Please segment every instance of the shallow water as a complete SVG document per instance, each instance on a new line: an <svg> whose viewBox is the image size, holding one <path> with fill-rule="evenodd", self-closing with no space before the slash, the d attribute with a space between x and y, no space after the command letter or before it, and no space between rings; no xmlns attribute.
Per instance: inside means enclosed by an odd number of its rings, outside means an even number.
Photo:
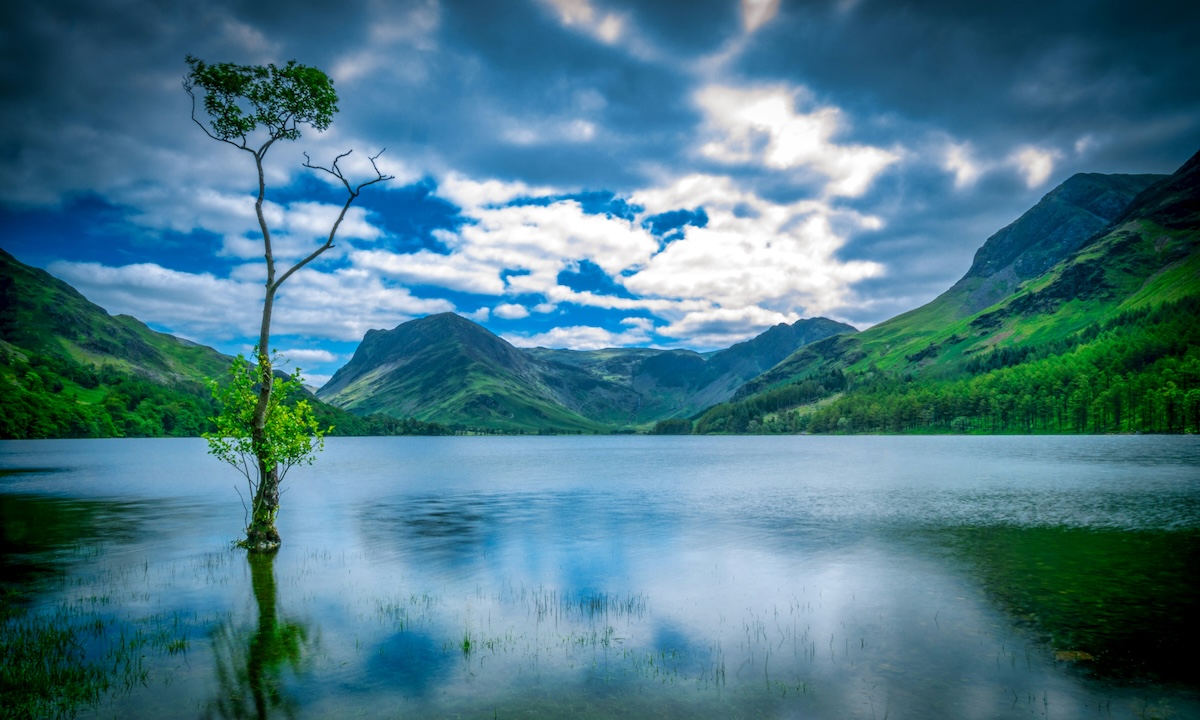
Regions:
<svg viewBox="0 0 1200 720"><path fill-rule="evenodd" d="M82 662L103 666L109 686L95 698L62 703L83 716L609 717L1200 717L1200 682L1175 659L1196 647L1200 519L1200 441L1187 437L623 437L331 439L316 464L288 475L279 525L285 544L273 562L252 562L229 546L244 522L235 472L206 455L203 440L96 440L0 442L0 571L18 614L6 624L41 617L81 627Z"/></svg>

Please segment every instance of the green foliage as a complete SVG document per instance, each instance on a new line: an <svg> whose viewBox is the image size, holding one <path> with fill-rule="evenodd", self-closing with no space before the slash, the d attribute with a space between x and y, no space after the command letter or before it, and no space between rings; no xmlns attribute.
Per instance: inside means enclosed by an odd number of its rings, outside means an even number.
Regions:
<svg viewBox="0 0 1200 720"><path fill-rule="evenodd" d="M166 383L155 382L112 365L95 366L74 361L67 357L1 350L0 356L0 420L0 439L119 437L194 437L213 428L208 419L215 407L202 386L196 382L182 380Z"/></svg>
<svg viewBox="0 0 1200 720"><path fill-rule="evenodd" d="M655 425L651 434L662 435L687 435L692 433L693 424L691 420L684 418L675 418L658 421Z"/></svg>
<svg viewBox="0 0 1200 720"><path fill-rule="evenodd" d="M202 434L208 442L210 453L239 470L253 486L257 486L260 460L268 471L278 466L280 480L293 465L313 463L316 453L324 448L324 437L330 428L321 428L308 401L301 399L288 404L285 400L302 389L298 368L290 378L275 378L265 418L265 440L257 445L252 438L253 418L259 394L256 382L259 370L239 354L230 368L228 383L223 385L213 382L210 389L223 410L214 419L216 430Z"/></svg>
<svg viewBox="0 0 1200 720"><path fill-rule="evenodd" d="M1067 338L997 350L961 364L955 372L932 376L874 370L843 377L844 394L817 408L810 404L819 397L839 390L832 375L810 378L739 401L714 407L697 421L696 433L730 432L899 433L917 432L992 433L1103 433L1123 432L1200 433L1200 305L1200 296L1189 296L1176 301L1128 311L1104 323L1096 323Z"/></svg>
<svg viewBox="0 0 1200 720"><path fill-rule="evenodd" d="M266 128L272 139L294 140L300 137L300 125L309 125L319 131L327 129L337 111L337 96L331 79L319 69L289 61L282 69L270 63L267 67L238 65L233 63L208 64L192 56L185 58L190 70L185 79L184 88L191 94L194 86L205 90L204 107L211 119L211 135L228 143L238 139L245 146L246 137L260 127Z"/></svg>
<svg viewBox="0 0 1200 720"><path fill-rule="evenodd" d="M753 396L743 401L718 405L705 412L696 422L694 430L695 434L724 433L743 433L762 429L764 415L815 401L829 394L842 391L846 387L847 377L838 369L829 372ZM794 426L779 431L797 431Z"/></svg>

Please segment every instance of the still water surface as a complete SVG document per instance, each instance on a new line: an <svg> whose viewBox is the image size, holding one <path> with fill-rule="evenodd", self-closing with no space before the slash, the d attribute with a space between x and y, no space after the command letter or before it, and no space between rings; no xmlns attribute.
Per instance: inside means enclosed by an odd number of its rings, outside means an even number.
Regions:
<svg viewBox="0 0 1200 720"><path fill-rule="evenodd" d="M1187 659L1197 646L1200 441L1186 437L557 437L549 438L333 438L316 463L288 475L279 525L285 544L273 561L252 562L229 546L244 525L235 472L209 457L196 439L0 442L0 577L21 618L50 618L82 628L81 662L103 667L108 683L98 700L66 703L79 716L318 717L754 717L804 718L1011 717L1200 717L1200 682Z"/></svg>

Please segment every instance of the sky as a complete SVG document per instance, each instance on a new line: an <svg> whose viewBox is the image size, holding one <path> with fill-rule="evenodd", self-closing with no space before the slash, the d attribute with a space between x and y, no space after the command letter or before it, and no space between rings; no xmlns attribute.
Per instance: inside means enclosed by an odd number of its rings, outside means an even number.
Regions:
<svg viewBox="0 0 1200 720"><path fill-rule="evenodd" d="M349 359L365 333L438 312L457 311L516 345L582 349L635 346L717 349L745 340L777 324L821 315L864 328L930 301L966 272L979 245L1075 172L1171 173L1200 148L1200 3L1111 1L677 0L411 0L146 2L135 0L49 0L0 8L0 247L71 284L104 309L230 353L251 352L260 319L265 267L253 206L257 175L249 155L210 139L192 122L190 100L181 85L188 53L211 63L282 64L291 60L323 69L334 80L340 110L329 129L273 146L266 158L267 205L278 263L285 267L321 244L347 195L331 178L304 168L304 151L319 165L350 149L342 164L350 180L369 180L371 154L393 181L371 186L355 201L330 251L286 281L276 302L272 344L318 386Z"/></svg>

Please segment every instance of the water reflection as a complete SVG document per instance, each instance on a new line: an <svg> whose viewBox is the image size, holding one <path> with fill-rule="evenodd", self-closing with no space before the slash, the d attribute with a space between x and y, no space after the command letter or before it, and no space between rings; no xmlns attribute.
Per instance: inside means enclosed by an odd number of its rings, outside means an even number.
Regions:
<svg viewBox="0 0 1200 720"><path fill-rule="evenodd" d="M1052 527L997 526L952 528L920 534L935 547L945 547L966 564L966 571L979 582L993 602L1019 626L1029 627L1040 640L1048 644L1057 661L1076 665L1108 678L1127 681L1196 684L1195 671L1177 660L1190 654L1200 639L1200 590L1195 581L1200 575L1200 534L1194 531L1125 531Z"/></svg>
<svg viewBox="0 0 1200 720"><path fill-rule="evenodd" d="M276 558L250 558L224 549L240 529L241 508L225 479L186 459L190 444L108 443L21 446L23 466L65 464L79 471L0 479L4 570L30 559L49 564L62 580L37 587L51 602L93 607L112 640L143 627L143 636L165 648L147 661L148 683L100 706L99 717L178 715L196 708L209 717L325 716L766 717L1150 717L1169 703L1177 716L1200 716L1196 679L1171 662L1196 644L1200 446L1190 439L1032 438L686 438L336 439L318 465L297 470L281 522L287 544ZM169 486L159 468L177 469ZM303 621L288 611L302 603Z"/></svg>
<svg viewBox="0 0 1200 720"><path fill-rule="evenodd" d="M231 620L219 626L214 634L213 647L218 694L208 706L206 717L241 718L296 717L301 705L288 685L289 675L295 677L301 670L307 653L311 651L313 644L307 624L293 618L279 617L274 554L247 554L257 612L257 624L254 628L237 629Z"/></svg>
<svg viewBox="0 0 1200 720"><path fill-rule="evenodd" d="M39 583L63 575L76 563L92 560L108 546L134 544L142 538L146 509L143 504L57 498L25 494L0 494L0 586L8 596L18 598L34 590Z"/></svg>

